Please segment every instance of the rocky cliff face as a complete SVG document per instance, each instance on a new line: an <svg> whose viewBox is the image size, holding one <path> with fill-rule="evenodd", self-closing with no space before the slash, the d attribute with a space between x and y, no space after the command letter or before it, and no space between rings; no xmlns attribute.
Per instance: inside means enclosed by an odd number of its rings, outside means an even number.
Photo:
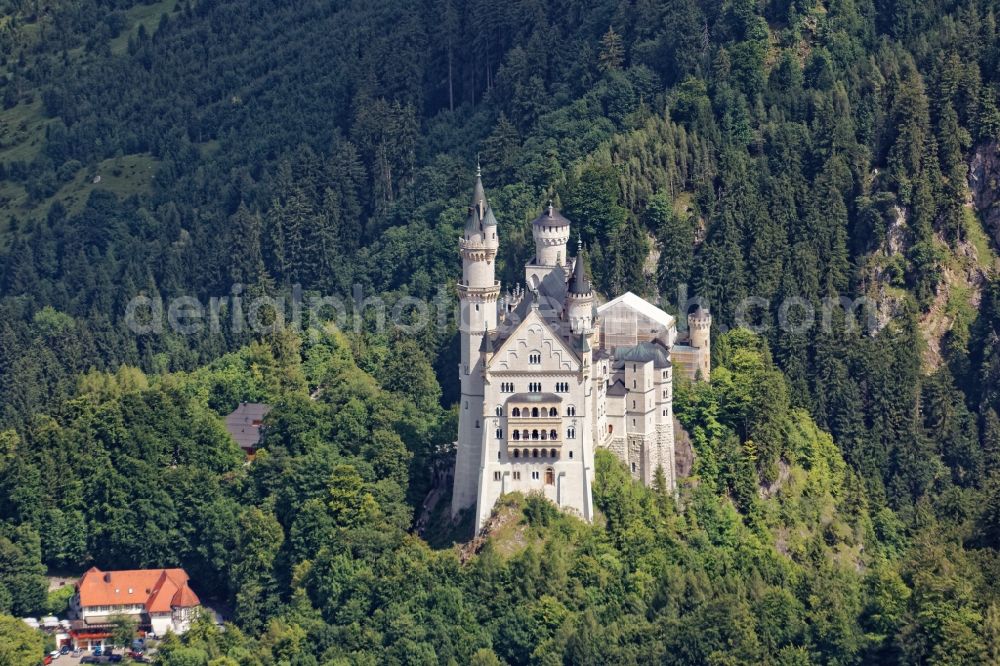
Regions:
<svg viewBox="0 0 1000 666"><path fill-rule="evenodd" d="M973 153L970 161L969 178L969 188L972 195L972 202L978 212L985 227L996 243L1000 245L1000 142L992 141L980 144Z"/></svg>

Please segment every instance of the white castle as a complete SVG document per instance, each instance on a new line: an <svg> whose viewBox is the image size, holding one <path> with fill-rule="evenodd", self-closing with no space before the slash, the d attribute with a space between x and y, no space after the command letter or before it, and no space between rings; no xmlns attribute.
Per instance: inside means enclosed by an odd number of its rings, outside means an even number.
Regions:
<svg viewBox="0 0 1000 666"><path fill-rule="evenodd" d="M477 169L475 189L459 248L464 270L458 286L461 314L461 399L451 515L475 506L475 530L481 530L499 496L509 492L537 493L588 521L593 517L592 492L594 450L607 447L625 463L635 478L650 486L661 468L669 491L676 487L672 393L674 368L692 378L709 378L710 314L701 307L688 315L690 341L679 345L675 318L630 292L599 306L586 274L581 250L573 260L567 254L571 223L550 205L532 224L536 256L525 267L527 290L517 287L501 296L501 284L495 277L495 260L499 246L497 226Z"/></svg>

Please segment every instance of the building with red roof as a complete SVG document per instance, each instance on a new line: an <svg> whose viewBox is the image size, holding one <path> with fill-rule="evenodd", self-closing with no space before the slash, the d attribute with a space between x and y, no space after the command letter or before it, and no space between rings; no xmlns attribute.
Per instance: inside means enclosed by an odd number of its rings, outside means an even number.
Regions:
<svg viewBox="0 0 1000 666"><path fill-rule="evenodd" d="M189 584L189 576L181 568L107 571L92 566L76 584L76 593L71 601L71 635L75 644L85 649L103 645L113 631L113 618L124 615L136 619L140 633L161 636L170 631L179 634L186 632L201 606L200 600Z"/></svg>

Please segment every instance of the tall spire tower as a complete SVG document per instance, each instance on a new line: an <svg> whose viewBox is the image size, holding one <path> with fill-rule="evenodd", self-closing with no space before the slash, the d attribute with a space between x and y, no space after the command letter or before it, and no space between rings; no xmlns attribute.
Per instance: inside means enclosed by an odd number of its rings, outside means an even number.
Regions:
<svg viewBox="0 0 1000 666"><path fill-rule="evenodd" d="M454 489L452 503L452 515L476 503L481 468L484 463L484 435L488 416L484 407L484 356L480 353L484 342L497 327L497 303L501 287L495 276L495 261L499 245L496 220L487 200L481 178L481 171L477 163L475 185L462 236L459 241L459 250L463 263L463 275L457 287L460 304L460 318L461 356L459 368L462 396L460 408Z"/></svg>
<svg viewBox="0 0 1000 666"><path fill-rule="evenodd" d="M582 247L582 240L578 244L578 250L573 272L569 280L565 305L567 318L570 323L572 334L589 334L592 328L594 295L590 282L585 277L584 255Z"/></svg>

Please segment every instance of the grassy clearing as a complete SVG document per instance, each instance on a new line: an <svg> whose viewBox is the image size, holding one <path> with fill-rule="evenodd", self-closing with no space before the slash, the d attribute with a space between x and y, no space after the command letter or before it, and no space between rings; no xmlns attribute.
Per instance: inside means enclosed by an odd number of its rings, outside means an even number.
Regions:
<svg viewBox="0 0 1000 666"><path fill-rule="evenodd" d="M148 191L151 186L158 162L149 154L137 154L102 161L95 167L82 168L74 179L60 189L49 202L60 201L70 214L81 210L92 192L99 189L113 192L123 198Z"/></svg>
<svg viewBox="0 0 1000 666"><path fill-rule="evenodd" d="M117 37L110 41L110 48L112 52L117 54L124 53L127 49L129 37L137 34L140 25L144 26L148 33L152 33L158 24L162 14L173 12L177 5L178 0L161 0L150 5L141 4L135 5L126 12L127 28Z"/></svg>
<svg viewBox="0 0 1000 666"><path fill-rule="evenodd" d="M24 187L10 182L0 182L0 235L6 230L8 218L13 215L21 219L38 219L44 216L52 204L58 200L70 213L80 212L91 193L96 190L110 191L122 198L150 191L158 162L149 154L138 154L104 160L95 166L82 168L51 197L37 202L29 202Z"/></svg>
<svg viewBox="0 0 1000 666"><path fill-rule="evenodd" d="M679 217L685 217L689 214L689 210L693 204L694 197L692 192L684 191L678 193L673 200L673 213Z"/></svg>
<svg viewBox="0 0 1000 666"><path fill-rule="evenodd" d="M43 116L41 100L36 97L32 102L19 104L10 109L0 110L0 161L8 162L15 161L31 161L37 156L43 145L45 134L45 128L50 121Z"/></svg>
<svg viewBox="0 0 1000 666"><path fill-rule="evenodd" d="M971 245L976 249L979 265L983 267L997 267L998 257L992 246L989 238L979 218L971 207L964 207L963 212L963 218L966 235Z"/></svg>

